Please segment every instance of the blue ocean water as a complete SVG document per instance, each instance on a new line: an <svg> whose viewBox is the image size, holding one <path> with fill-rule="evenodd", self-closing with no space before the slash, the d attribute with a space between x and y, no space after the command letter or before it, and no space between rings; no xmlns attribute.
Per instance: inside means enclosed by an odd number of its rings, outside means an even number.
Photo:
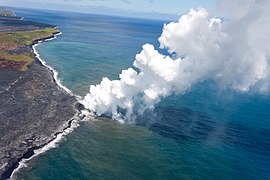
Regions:
<svg viewBox="0 0 270 180"><path fill-rule="evenodd" d="M17 179L270 179L270 96L256 94L251 92L244 94L220 88L212 82L200 82L184 95L172 96L162 101L153 112L148 112L134 124L119 124L111 120L89 121L84 122L72 133L67 136L65 141L61 142L58 147L32 159L26 168L21 169L17 175ZM30 10L16 9L15 12L29 20L33 20L58 25L63 34L55 40L41 44L37 49L42 58L50 65L58 71L63 84L77 94L82 96L86 94L90 84L96 84L100 82L101 78L106 76L112 79L117 79L121 70L131 66L135 55L141 51L141 46L146 43L150 43L158 47L157 39L160 35L165 21L150 20L131 18L113 17L96 15L38 10Z"/></svg>

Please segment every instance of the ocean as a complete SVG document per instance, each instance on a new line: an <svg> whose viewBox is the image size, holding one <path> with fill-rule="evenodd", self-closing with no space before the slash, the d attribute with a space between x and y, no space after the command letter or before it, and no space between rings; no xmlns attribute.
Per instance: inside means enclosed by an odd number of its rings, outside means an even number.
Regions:
<svg viewBox="0 0 270 180"><path fill-rule="evenodd" d="M173 95L161 101L154 111L147 112L133 124L122 124L109 119L91 120L83 121L74 131L66 136L56 147L32 159L26 163L27 167L21 168L14 176L18 179L154 179L270 179L270 96L257 94L253 92L242 93L222 88L212 81L198 83L183 95ZM31 20L53 24L58 26L62 34L52 41L42 43L36 48L42 59L59 73L59 77L63 85L79 96L83 96L89 91L90 84L98 84L104 76L110 79L119 79L118 75L122 70L131 66L136 54L140 52L143 44L150 43L159 48L158 38L166 21L153 20L74 13L26 9L15 9L15 13L19 16L23 16L27 20Z"/></svg>

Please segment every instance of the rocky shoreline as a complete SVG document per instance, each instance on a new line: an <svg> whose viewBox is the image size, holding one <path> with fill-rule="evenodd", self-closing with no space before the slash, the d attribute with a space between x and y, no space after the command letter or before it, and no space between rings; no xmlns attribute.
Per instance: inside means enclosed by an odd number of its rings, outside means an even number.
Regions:
<svg viewBox="0 0 270 180"><path fill-rule="evenodd" d="M29 158L34 154L34 150L41 148L55 139L58 134L71 126L71 122L75 119L74 115L78 113L78 109L76 109L77 100L75 96L71 95L62 88L58 86L53 76L53 72L47 67L43 66L41 62L36 57L26 71L20 71L4 69L0 70L1 79L0 80L0 179L7 179L18 166L20 161L25 158ZM54 36L35 40L33 44L52 38ZM33 52L32 46L29 46L29 51Z"/></svg>
<svg viewBox="0 0 270 180"><path fill-rule="evenodd" d="M19 158L11 164L11 166L7 168L7 170L2 174L1 179L7 179L11 178L11 177L15 170L19 167L20 163L23 159L29 159L35 155L35 150L42 149L40 148L44 147L54 140L60 134L64 133L64 131L70 128L72 128L71 126L72 122L77 118L73 118L68 121L66 126L64 126L63 130L54 134L54 138L44 144L34 147L29 148L23 155L23 156Z"/></svg>

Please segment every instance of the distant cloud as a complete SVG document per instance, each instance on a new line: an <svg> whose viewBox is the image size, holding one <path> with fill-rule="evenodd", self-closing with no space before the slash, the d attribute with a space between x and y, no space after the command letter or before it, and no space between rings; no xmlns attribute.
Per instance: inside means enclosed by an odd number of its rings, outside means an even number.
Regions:
<svg viewBox="0 0 270 180"><path fill-rule="evenodd" d="M177 18L172 14L182 14L192 7L196 6L205 7L214 9L216 0L188 0L190 1L182 0L167 0L169 1L161 0L0 0L0 5L8 6L32 8L41 9L59 10L92 13L115 15L119 15L120 14L129 16L131 14L136 17L146 18L147 17L157 19L170 19L174 20ZM260 1L258 0L247 0L250 1ZM262 1L270 1L268 0L259 0ZM144 14L148 12L148 15ZM222 0L225 1L230 1L228 0ZM235 0L229 0L232 1L237 1ZM243 0L241 1L247 1Z"/></svg>
<svg viewBox="0 0 270 180"><path fill-rule="evenodd" d="M152 3L154 3L154 0L147 0L147 2Z"/></svg>
<svg viewBox="0 0 270 180"><path fill-rule="evenodd" d="M129 4L130 4L132 3L128 0L120 0L123 2Z"/></svg>
<svg viewBox="0 0 270 180"><path fill-rule="evenodd" d="M111 1L109 0L78 0L75 2L93 2L104 1L102 2L107 1ZM61 1L68 2L74 2L74 0L63 0Z"/></svg>

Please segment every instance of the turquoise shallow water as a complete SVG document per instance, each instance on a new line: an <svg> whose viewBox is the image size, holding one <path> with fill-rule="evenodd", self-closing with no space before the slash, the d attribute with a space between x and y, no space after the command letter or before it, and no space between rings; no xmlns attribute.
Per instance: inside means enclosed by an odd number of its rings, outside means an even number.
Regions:
<svg viewBox="0 0 270 180"><path fill-rule="evenodd" d="M58 148L53 149L31 160L26 168L22 169L17 175L17 179L270 179L270 97L251 93L243 94L218 88L213 82L204 82L195 86L185 95L168 97L160 103L154 112L148 112L133 125L126 124L122 125L110 120L103 120L82 122L80 127L66 137L64 141L60 143ZM112 79L117 79L121 70L131 66L135 55L140 52L143 43L151 43L158 47L157 39L161 33L164 21L159 21L102 16L48 11L21 10L17 9L17 14L23 16L27 19L51 23L59 26L63 34L53 41L44 43L38 47L38 51L43 59L58 71L62 82L75 93L83 96L87 93L90 84L99 83L102 77L106 76Z"/></svg>

